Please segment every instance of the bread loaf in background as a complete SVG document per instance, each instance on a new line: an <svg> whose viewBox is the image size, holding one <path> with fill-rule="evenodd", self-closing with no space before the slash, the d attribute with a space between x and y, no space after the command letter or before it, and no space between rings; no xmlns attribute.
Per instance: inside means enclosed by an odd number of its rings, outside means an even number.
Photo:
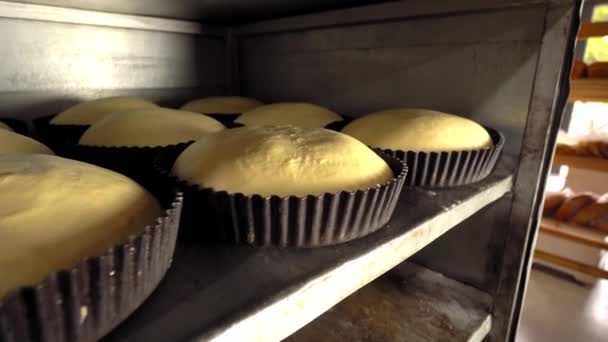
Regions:
<svg viewBox="0 0 608 342"><path fill-rule="evenodd" d="M582 193L573 193L571 190L567 189L561 192L545 194L545 201L543 209L543 216L554 218L558 220L596 229L608 232L608 193L601 196L590 192Z"/></svg>
<svg viewBox="0 0 608 342"><path fill-rule="evenodd" d="M574 217L582 210L593 204L597 201L597 196L590 193L584 193L580 194L573 195L565 199L563 203L557 209L553 215L553 217L559 220L564 221L569 221Z"/></svg>
<svg viewBox="0 0 608 342"><path fill-rule="evenodd" d="M584 156L590 156L600 158L608 158L608 133L604 132L595 132L584 136L576 137L569 136L563 131L559 131L556 148L556 153L562 154Z"/></svg>
<svg viewBox="0 0 608 342"><path fill-rule="evenodd" d="M565 191L563 192L548 192L545 194L545 198L543 210L543 216L553 217L553 215L561 205L572 193Z"/></svg>

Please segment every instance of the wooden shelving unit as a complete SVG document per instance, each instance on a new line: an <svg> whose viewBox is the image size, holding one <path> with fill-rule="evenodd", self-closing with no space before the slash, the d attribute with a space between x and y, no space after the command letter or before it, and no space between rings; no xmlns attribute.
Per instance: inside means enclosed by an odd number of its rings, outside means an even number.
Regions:
<svg viewBox="0 0 608 342"><path fill-rule="evenodd" d="M544 217L541 222L540 229L541 234L545 234L591 248L598 250L608 250L608 243L606 239L607 233L570 223ZM608 279L608 271L595 265L590 265L540 249L535 250L535 259L561 267L573 270L577 272L597 278Z"/></svg>
<svg viewBox="0 0 608 342"><path fill-rule="evenodd" d="M578 225L566 222L559 221L554 219L545 217L542 220L540 228L541 232L558 237L569 240L595 248L608 250L608 243L605 238L608 233L602 233L598 231L595 231L590 228L582 227Z"/></svg>
<svg viewBox="0 0 608 342"><path fill-rule="evenodd" d="M597 101L608 102L608 79L578 79L570 81L570 92L568 100L571 102L578 101Z"/></svg>
<svg viewBox="0 0 608 342"><path fill-rule="evenodd" d="M570 102L579 101L608 101L608 79L578 79L570 81L570 89L569 100ZM577 39L585 39L593 37L599 37L608 36L608 22L587 22L581 24L577 37Z"/></svg>
<svg viewBox="0 0 608 342"><path fill-rule="evenodd" d="M556 153L554 157L554 164L562 165L566 165L574 168L591 170L596 171L604 172L608 172L608 159L604 159L595 157L583 156L572 155Z"/></svg>
<svg viewBox="0 0 608 342"><path fill-rule="evenodd" d="M608 22L587 22L581 24L579 31L577 35L577 39L586 39L592 37L602 37L608 35Z"/></svg>
<svg viewBox="0 0 608 342"><path fill-rule="evenodd" d="M604 269L601 255L601 251L608 250L608 242L605 240L608 234L585 227L570 223L558 221L551 218L543 217L541 221L540 228L539 238L534 256L536 261L542 264L547 264L572 274L581 281L590 283L596 278L608 279L608 270Z"/></svg>
<svg viewBox="0 0 608 342"><path fill-rule="evenodd" d="M534 255L536 259L555 265L573 270L577 272L585 274L594 277L599 278L608 279L608 271L582 263L572 259L563 257L556 254L551 253L547 252L537 249Z"/></svg>
<svg viewBox="0 0 608 342"><path fill-rule="evenodd" d="M540 226L540 238L544 235L596 250L598 254L602 250L608 250L608 243L605 238L607 234L574 224L560 221L551 218L543 217ZM542 262L562 268L568 269L591 277L608 279L608 271L597 266L584 263L578 261L552 252L537 248L534 255L536 260ZM565 165L574 168L590 170L608 173L608 159L594 157L571 155L560 153L556 153L553 160L554 164Z"/></svg>

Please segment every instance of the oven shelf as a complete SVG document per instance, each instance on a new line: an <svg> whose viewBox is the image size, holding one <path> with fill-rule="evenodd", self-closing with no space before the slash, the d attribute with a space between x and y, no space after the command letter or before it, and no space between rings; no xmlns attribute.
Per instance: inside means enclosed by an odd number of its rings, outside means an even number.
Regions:
<svg viewBox="0 0 608 342"><path fill-rule="evenodd" d="M388 271L479 210L511 191L512 179L509 166L513 160L504 155L494 173L484 180L475 184L444 190L429 190L406 188L403 192L392 219L385 228L365 238L337 246L314 249L293 249L203 246L183 241L179 241L172 268L157 290L146 303L104 341L174 341L194 337L219 341L239 341L243 340L278 341L288 336L354 292Z"/></svg>
<svg viewBox="0 0 608 342"><path fill-rule="evenodd" d="M482 341L490 331L491 325L490 309L492 301L489 295L475 288L461 283L425 268L409 263L404 263L389 274L381 277L361 289L285 340L287 342L325 341L329 342L369 340L367 341Z"/></svg>

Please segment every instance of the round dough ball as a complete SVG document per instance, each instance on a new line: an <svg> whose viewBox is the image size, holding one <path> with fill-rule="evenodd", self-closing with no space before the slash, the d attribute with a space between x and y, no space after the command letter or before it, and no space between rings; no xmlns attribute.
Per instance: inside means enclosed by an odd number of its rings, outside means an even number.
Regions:
<svg viewBox="0 0 608 342"><path fill-rule="evenodd" d="M52 272L71 267L83 258L102 254L109 248L126 240L130 235L142 232L146 225L154 224L163 211L155 198L133 181L123 175L89 164L53 156L37 155L18 156L0 155L0 268L2 272L0 279L0 298L12 290L22 286L34 285Z"/></svg>
<svg viewBox="0 0 608 342"><path fill-rule="evenodd" d="M9 130L9 131L13 131L11 127L10 127L6 124L0 121L0 129Z"/></svg>
<svg viewBox="0 0 608 342"><path fill-rule="evenodd" d="M46 146L35 140L11 131L0 129L0 155L7 154L48 154L53 155L54 153Z"/></svg>
<svg viewBox="0 0 608 342"><path fill-rule="evenodd" d="M321 128L333 122L342 120L341 116L327 109L317 105L305 103L278 103L263 106L247 112L238 117L235 122L248 126L277 125L292 125L305 128Z"/></svg>
<svg viewBox="0 0 608 342"><path fill-rule="evenodd" d="M217 120L201 114L157 107L158 108L136 110L111 114L102 120L88 128L80 139L79 144L91 146L120 146L143 147L165 146L193 141L207 134L223 130L224 126Z"/></svg>
<svg viewBox="0 0 608 342"><path fill-rule="evenodd" d="M424 109L397 109L373 113L353 121L341 131L358 139L370 146L386 149L423 152L434 152L470 150L487 148L492 146L492 140L486 129L472 120L455 115Z"/></svg>
<svg viewBox="0 0 608 342"><path fill-rule="evenodd" d="M393 177L392 171L387 163L373 151L357 140L341 133L324 129L306 129L293 126L257 126L253 127L242 127L207 136L188 147L178 158L173 168L173 174L179 178L193 184L231 193L256 194L264 196L302 196L365 189L386 183Z"/></svg>
<svg viewBox="0 0 608 342"><path fill-rule="evenodd" d="M103 118L107 115L115 112L143 108L155 108L159 106L148 101L139 98L131 97L109 97L86 102L80 103L55 116L49 123L59 125L92 125Z"/></svg>
<svg viewBox="0 0 608 342"><path fill-rule="evenodd" d="M237 114L242 113L263 105L263 103L257 100L249 98L236 96L220 96L216 97L210 97L194 100L185 104L180 108L183 110L207 114Z"/></svg>

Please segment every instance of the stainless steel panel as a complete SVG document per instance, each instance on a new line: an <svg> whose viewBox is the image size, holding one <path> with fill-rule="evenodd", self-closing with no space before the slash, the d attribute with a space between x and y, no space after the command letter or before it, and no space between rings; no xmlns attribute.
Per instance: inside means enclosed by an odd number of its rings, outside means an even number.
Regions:
<svg viewBox="0 0 608 342"><path fill-rule="evenodd" d="M537 66L529 112L516 179L508 232L501 269L498 288L496 292L493 316L496 318L492 333L494 339L514 339L531 264L538 227L546 179L552 162L556 138L569 90L569 76L575 39L578 28L578 18L580 2L574 2L569 6L553 7L549 9L545 18L545 31Z"/></svg>
<svg viewBox="0 0 608 342"><path fill-rule="evenodd" d="M457 1L449 0L410 0L406 1L396 1L384 4L369 5L320 13L275 19L258 22L238 27L239 34L247 35L313 29L343 25L359 25L364 23L394 21L406 19L419 18L425 16L436 16L459 15L469 13L477 13L490 10L501 10L534 6L541 6L571 3L572 0L527 0L522 1L508 0L461 0Z"/></svg>
<svg viewBox="0 0 608 342"><path fill-rule="evenodd" d="M112 27L180 33L199 34L206 32L212 33L213 30L194 21L188 21L120 14L52 6L31 4L26 4L4 1L0 0L0 17L15 19L20 19L90 25Z"/></svg>
<svg viewBox="0 0 608 342"><path fill-rule="evenodd" d="M269 102L282 101L308 101L322 104L343 114L356 116L377 110L395 107L423 107L463 114L483 123L504 131L508 140L506 152L518 155L525 124L543 26L544 8L536 8L481 13L450 17L435 17L406 21L339 27L247 37L242 38L240 67L243 93Z"/></svg>
<svg viewBox="0 0 608 342"><path fill-rule="evenodd" d="M160 0L68 0L15 0L19 2L66 7L99 11L174 18L201 20L207 22L232 23L264 19L280 16L300 14L336 8L380 2L384 0L292 0L288 1L272 0L208 0L204 1L192 0L176 0L172 1Z"/></svg>
<svg viewBox="0 0 608 342"><path fill-rule="evenodd" d="M17 2L75 8L118 13L198 20L217 23L234 24L315 12L387 2L397 2L393 0L235 0L176 0L170 1L154 0L11 0ZM364 18L376 17L379 13L383 16L393 16L397 12L413 15L445 13L457 11L524 6L541 3L563 3L569 0L432 0L407 0L393 7L376 9L367 7L362 10L368 14L361 16L357 14L362 12L345 12L343 16L360 21Z"/></svg>
<svg viewBox="0 0 608 342"><path fill-rule="evenodd" d="M153 98L171 101L171 93L184 94L184 89L191 89L185 92L220 93L225 92L225 45L223 39L196 35L136 30L0 18L0 66L0 116L27 117L50 114L57 109L57 104L48 108L48 112L42 113L37 109L33 111L27 108L38 107L44 103L61 103L92 98L105 94L154 93Z"/></svg>
<svg viewBox="0 0 608 342"><path fill-rule="evenodd" d="M413 262L430 266L436 271L450 277L456 276L460 281L488 291L495 289L498 284L498 275L500 271L500 264L505 246L505 239L507 232L505 228L505 216L510 210L513 195L507 195L457 226L409 259Z"/></svg>

